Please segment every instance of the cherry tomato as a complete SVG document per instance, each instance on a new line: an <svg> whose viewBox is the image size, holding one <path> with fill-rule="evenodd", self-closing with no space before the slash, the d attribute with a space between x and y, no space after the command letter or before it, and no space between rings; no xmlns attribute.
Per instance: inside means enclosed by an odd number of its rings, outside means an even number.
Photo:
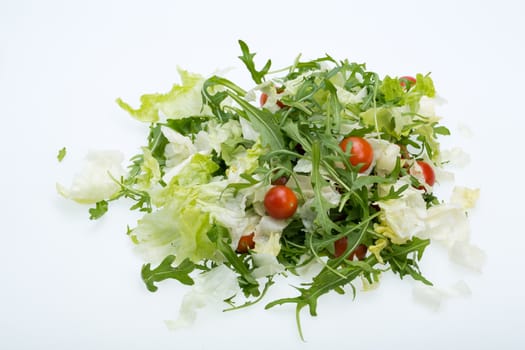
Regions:
<svg viewBox="0 0 525 350"><path fill-rule="evenodd" d="M277 178L272 181L272 185L286 185L286 184L288 181L288 177L283 175Z"/></svg>
<svg viewBox="0 0 525 350"><path fill-rule="evenodd" d="M268 95L266 93L262 93L260 96L260 103L261 107L265 105L268 98Z"/></svg>
<svg viewBox="0 0 525 350"><path fill-rule="evenodd" d="M340 145L341 149L346 153L348 145L351 141L352 144L350 152L350 156L349 160L352 165L355 166L362 164L362 166L359 171L360 173L364 172L368 169L372 162L374 157L373 150L370 144L364 138L353 136L345 138L341 141Z"/></svg>
<svg viewBox="0 0 525 350"><path fill-rule="evenodd" d="M411 76L403 76L399 78L400 82L400 84L403 88L410 89L410 87L416 84L416 78L415 78Z"/></svg>
<svg viewBox="0 0 525 350"><path fill-rule="evenodd" d="M242 236L239 240L236 252L242 254L247 253L249 249L254 249L255 245L255 243L253 239L254 237L254 233L252 232L251 234Z"/></svg>
<svg viewBox="0 0 525 350"><path fill-rule="evenodd" d="M359 260L363 260L366 258L367 250L367 246L363 244L359 244L354 251L350 256L353 260L353 253L358 259Z"/></svg>
<svg viewBox="0 0 525 350"><path fill-rule="evenodd" d="M266 194L264 200L264 205L267 212L272 218L279 219L286 219L294 215L295 211L297 210L298 202L297 198L295 194L291 189L286 186L282 185L276 185L271 188Z"/></svg>
<svg viewBox="0 0 525 350"><path fill-rule="evenodd" d="M334 242L334 249L335 257L339 257L344 254L347 248L348 244L348 242L347 237L343 237ZM367 247L363 244L359 244L354 251L350 253L350 255L346 258L349 260L353 260L355 255L358 259L359 260L364 260L366 256L367 251Z"/></svg>
<svg viewBox="0 0 525 350"><path fill-rule="evenodd" d="M426 183L430 186L433 186L435 182L435 174L433 169L427 162L421 161L417 161L417 163L421 169L424 178Z"/></svg>
<svg viewBox="0 0 525 350"><path fill-rule="evenodd" d="M334 242L334 253L336 258L341 256L346 251L347 247L347 237L342 237Z"/></svg>

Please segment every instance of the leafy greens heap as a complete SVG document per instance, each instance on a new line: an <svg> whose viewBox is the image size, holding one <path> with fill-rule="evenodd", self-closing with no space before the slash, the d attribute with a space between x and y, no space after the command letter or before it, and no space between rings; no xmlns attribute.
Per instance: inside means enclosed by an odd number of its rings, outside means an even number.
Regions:
<svg viewBox="0 0 525 350"><path fill-rule="evenodd" d="M142 269L142 277L148 289L153 292L161 281L173 278L186 285L194 285L195 277L227 270L235 275L238 290L244 295L244 304L237 305L235 292L226 300L234 310L260 301L278 274L300 274L301 267L317 263L321 268L313 279L297 288L299 295L269 302L266 309L289 302L296 305L298 327L302 337L298 314L305 307L316 316L318 297L331 291L345 293L344 286L350 286L355 295L355 281L374 284L385 270L432 285L421 273L418 263L431 239L444 240L451 246L465 241L464 234L454 229L466 220L465 207L444 205L432 193L432 184L426 183L417 162L423 160L437 170L441 163L438 136L450 134L433 112L434 85L430 76L419 74L409 80L386 76L384 80L361 64L338 61L327 55L311 61L297 60L290 66L271 74L269 59L259 71L247 45L241 40L242 60L257 86L247 91L224 77L214 76L207 78L181 70L182 83L165 94L146 94L141 97L141 106L136 109L119 99L119 105L137 119L150 125L146 146L133 158L127 172L109 171L110 183L99 197L86 200L81 193L60 188L62 194L79 202L95 204L89 211L91 219L98 219L106 213L110 202L129 197L134 203L131 208L145 213L128 234L148 262ZM297 194L299 209L290 219L274 219L266 214L263 202L267 190L282 181ZM350 135L369 140L374 152L374 161L365 172L349 161L349 153L340 147L341 140ZM245 251L238 249L239 239L252 234L254 245ZM348 259L359 246L365 246L367 253L359 259ZM334 246L343 238L347 248L337 255ZM252 102L260 95L262 106Z"/></svg>

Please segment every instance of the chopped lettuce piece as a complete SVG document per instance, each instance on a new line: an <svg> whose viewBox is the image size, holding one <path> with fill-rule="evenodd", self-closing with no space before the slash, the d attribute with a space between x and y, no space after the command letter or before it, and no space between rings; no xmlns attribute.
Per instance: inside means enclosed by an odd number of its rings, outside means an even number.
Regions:
<svg viewBox="0 0 525 350"><path fill-rule="evenodd" d="M173 202L159 210L146 214L139 220L136 228L131 231L132 240L137 243L137 250L149 263L158 264L168 255L173 255L177 257L176 264L187 258L194 262L198 262L202 259L212 259L215 253L215 246L208 240L207 233L211 227L209 215L199 207L195 205L195 201L190 198L185 200L182 196L189 193L180 193L181 201Z"/></svg>
<svg viewBox="0 0 525 350"><path fill-rule="evenodd" d="M93 204L112 197L118 191L120 187L117 181L125 174L122 164L124 157L122 153L118 151L92 151L86 156L83 169L74 178L70 187L68 188L58 183L56 185L58 193L67 198L83 204Z"/></svg>
<svg viewBox="0 0 525 350"><path fill-rule="evenodd" d="M177 329L190 326L195 322L197 315L197 310L213 304L221 304L226 299L237 293L239 289L237 282L237 274L222 264L211 270L196 277L195 284L190 292L184 296L179 310L179 315L177 319L172 321L166 321L166 324L169 329Z"/></svg>
<svg viewBox="0 0 525 350"><path fill-rule="evenodd" d="M479 198L480 194L480 189L471 189L466 187L460 186L455 186L450 200L451 204L455 204L465 209L471 209L475 207L476 203Z"/></svg>
<svg viewBox="0 0 525 350"><path fill-rule="evenodd" d="M117 99L117 103L133 117L143 122L153 122L164 121L168 118L175 119L200 115L210 115L209 110L203 105L202 100L201 91L205 78L200 75L191 73L182 69L178 69L181 79L182 85L175 84L169 92L165 93L143 94L140 99L141 103L139 108L135 109L121 99Z"/></svg>
<svg viewBox="0 0 525 350"><path fill-rule="evenodd" d="M141 165L141 173L138 179L137 184L139 188L146 191L150 189L156 185L161 179L161 172L159 164L157 160L153 157L150 149L146 147L142 147L143 155L143 161Z"/></svg>
<svg viewBox="0 0 525 350"><path fill-rule="evenodd" d="M409 187L402 193L400 198L396 199L391 199L384 201L380 201L377 203L384 214L385 220L389 227L400 237L410 239L410 238L424 233L426 229L425 219L427 215L426 204L421 195L421 191L413 188L414 187ZM395 188L396 190L406 183L400 181Z"/></svg>

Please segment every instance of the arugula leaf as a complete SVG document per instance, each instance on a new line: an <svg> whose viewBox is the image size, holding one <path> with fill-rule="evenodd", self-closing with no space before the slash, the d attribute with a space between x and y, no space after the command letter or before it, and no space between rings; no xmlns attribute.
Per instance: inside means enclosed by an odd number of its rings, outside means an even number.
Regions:
<svg viewBox="0 0 525 350"><path fill-rule="evenodd" d="M257 108L244 99L246 92L230 81L226 79L217 77L212 77L204 83L203 96L206 102L214 112L214 114L224 121L232 117L231 113L226 111L220 104L227 97L231 97L242 109L235 109L238 118L240 116L250 121L254 128L261 133L263 145L269 145L272 151L284 149L284 141L282 133L272 114L267 110ZM209 92L218 86L224 87L227 89L213 94Z"/></svg>
<svg viewBox="0 0 525 350"><path fill-rule="evenodd" d="M165 147L169 142L162 132L161 125L162 124L150 125L150 132L148 136L148 147L151 151L151 155L155 158L161 167L162 169L165 165L166 159L164 153ZM170 120L167 121L169 126Z"/></svg>
<svg viewBox="0 0 525 350"><path fill-rule="evenodd" d="M243 108L243 111L237 111L243 115L251 122L255 129L259 131L263 136L262 141L263 145L267 145L270 146L271 150L281 150L284 146L284 140L278 124L275 121L272 114L267 109L257 109L248 102L236 94L228 93L229 96Z"/></svg>
<svg viewBox="0 0 525 350"><path fill-rule="evenodd" d="M152 207L150 194L147 191L135 189L133 186L135 183L135 179L130 177L131 178L123 179L123 178L119 181L114 180L120 185L120 190L109 201L113 201L123 197L131 199L135 202L130 208L130 210L134 210L138 209L139 211L148 213L152 212Z"/></svg>
<svg viewBox="0 0 525 350"><path fill-rule="evenodd" d="M64 158L66 155L66 147L61 148L58 152L57 157L57 158L60 163Z"/></svg>
<svg viewBox="0 0 525 350"><path fill-rule="evenodd" d="M241 305L237 306L233 304L230 299L230 303L231 307L227 309L222 310L225 311L230 311L237 310L251 306L261 301L264 297L271 286L275 283L273 280L273 276L269 276L268 278L267 276L267 281L264 286L263 290L257 298L253 300L250 300Z"/></svg>
<svg viewBox="0 0 525 350"><path fill-rule="evenodd" d="M271 66L271 60L267 60L267 61L261 70L259 71L255 68L255 64L253 60L255 53L251 53L247 44L244 41L240 40L238 42L240 46L242 52L242 56L238 56L241 60L246 66L252 77L252 78L256 84L261 84L265 76L268 72Z"/></svg>
<svg viewBox="0 0 525 350"><path fill-rule="evenodd" d="M203 83L203 87L201 91L203 101L211 110L214 116L221 122L225 122L230 119L238 117L235 114L225 108L222 104L223 102L229 95L228 91L224 91L222 87L226 87L229 90L242 97L246 96L246 91L227 79L217 76L212 76ZM217 89L217 85L222 88Z"/></svg>
<svg viewBox="0 0 525 350"><path fill-rule="evenodd" d="M344 295L344 286L352 283L357 277L362 276L369 280L377 280L377 277L384 271L373 267L378 263L377 258L373 255L368 256L365 260L353 262L343 262L347 257L343 255L336 259L330 259L321 271L312 281L307 288L296 288L301 294L296 297L279 299L271 302L266 305L265 309L269 309L275 306L289 303L296 304L296 320L300 338L304 340L300 322L300 311L308 305L310 314L317 317L317 302L319 297L331 291L335 291ZM393 271L399 274L401 278L407 275L428 285L432 285L432 283L423 277L415 260L408 257L409 254L416 253L418 261L422 257L424 250L431 240L425 240L414 238L406 244L400 245L391 245L388 252L385 248L384 259L385 263L388 263Z"/></svg>
<svg viewBox="0 0 525 350"><path fill-rule="evenodd" d="M322 187L324 187L326 183L324 179L322 178L320 169L321 155L320 143L317 141L312 144L312 183L315 195L315 205L317 213L317 221L319 225L326 233L331 233L332 231L340 232L341 228L328 217L328 208L326 203L326 199L322 196L321 191Z"/></svg>
<svg viewBox="0 0 525 350"><path fill-rule="evenodd" d="M187 258L181 262L178 266L174 267L172 265L176 258L174 255L168 255L155 269L151 269L151 265L150 263L143 265L141 272L141 276L147 288L151 292L155 292L158 288L155 284L155 282L159 282L168 279L176 279L181 283L187 285L193 285L194 281L189 275L197 266Z"/></svg>
<svg viewBox="0 0 525 350"><path fill-rule="evenodd" d="M421 273L418 266L417 261L421 259L425 249L430 243L430 239L422 239L414 237L408 242L401 245L392 244L381 252L381 254L386 262L388 262L393 272L399 274L401 280L404 276L409 275L414 279L422 282L428 285L432 285L432 283L425 278ZM416 254L414 259L409 257L412 253Z"/></svg>
<svg viewBox="0 0 525 350"><path fill-rule="evenodd" d="M192 117L188 117L179 119L168 119L165 124L168 127L178 132L183 135L188 136L193 136L203 129L203 124L210 119L209 117L197 116Z"/></svg>
<svg viewBox="0 0 525 350"><path fill-rule="evenodd" d="M88 210L90 215L89 220L94 220L98 219L104 215L108 210L108 201L104 200L97 202L95 208L91 208Z"/></svg>
<svg viewBox="0 0 525 350"><path fill-rule="evenodd" d="M282 298L269 303L264 308L269 309L275 306L289 303L296 304L296 321L300 337L304 340L300 322L300 311L308 305L311 316L317 316L317 301L319 297L333 290L344 293L342 287L350 283L362 274L369 275L379 275L382 271L371 267L377 263L376 257L372 255L361 262L350 262L343 266L336 268L340 264L342 259L338 259L329 261L326 266L312 281L308 288L295 288L300 292L299 296L292 298Z"/></svg>

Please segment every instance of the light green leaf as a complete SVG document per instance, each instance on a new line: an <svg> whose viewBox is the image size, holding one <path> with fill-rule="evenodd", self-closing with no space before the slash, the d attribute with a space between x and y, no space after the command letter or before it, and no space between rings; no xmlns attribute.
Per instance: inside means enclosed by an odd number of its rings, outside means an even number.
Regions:
<svg viewBox="0 0 525 350"><path fill-rule="evenodd" d="M143 122L155 122L169 118L176 119L200 115L209 115L209 110L203 107L201 92L202 87L205 80L201 75L189 73L187 70L178 69L183 84L179 85L175 84L169 92L163 93L143 94L140 99L141 103L139 108L135 109L121 99L116 99L119 106L131 114L135 118Z"/></svg>
<svg viewBox="0 0 525 350"><path fill-rule="evenodd" d="M64 158L66 155L66 147L61 148L58 152L57 157L57 158L60 163Z"/></svg>

